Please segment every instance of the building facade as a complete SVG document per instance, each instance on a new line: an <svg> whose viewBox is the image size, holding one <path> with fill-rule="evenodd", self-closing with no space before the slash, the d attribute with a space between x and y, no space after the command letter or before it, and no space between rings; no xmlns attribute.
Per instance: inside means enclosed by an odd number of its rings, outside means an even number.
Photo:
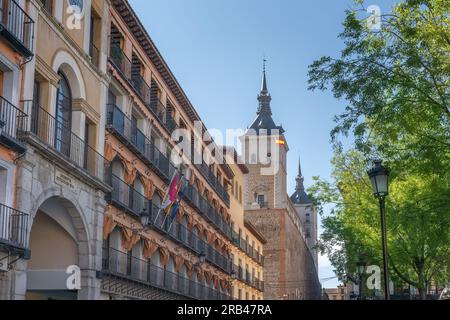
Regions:
<svg viewBox="0 0 450 320"><path fill-rule="evenodd" d="M287 156L289 149L283 127L275 125L272 118L271 97L268 90L265 70L264 70L261 89L258 99L257 117L251 125L245 135L241 137L243 158L249 169L249 173L245 176L244 191L244 202L245 216L268 241L264 246L264 273L265 285L264 298L269 299L320 299L321 291L315 255L311 252L305 232L305 224L299 212L299 206L287 195ZM315 211L307 211L311 214Z"/></svg>
<svg viewBox="0 0 450 320"><path fill-rule="evenodd" d="M69 1L2 1L2 55L9 41L13 44L17 61L13 77L5 76L3 82L13 87L13 93L8 100L24 114L10 119L18 125L9 127L20 140L25 150L14 158L15 170L14 181L7 181L5 186L13 190L12 207L28 216L23 230L26 235L24 243L29 253L9 260L8 271L1 274L0 297L7 299L35 299L62 298L95 299L99 297L100 280L96 276L96 272L101 266L103 212L106 205L104 198L110 187L105 179L104 172L109 165L103 156L105 128L105 116L104 107L108 84L106 73L106 56L100 53L106 50L109 11L108 2L97 0L81 2L82 10L75 16ZM66 282L68 267L76 265L79 269L81 286L76 285L77 290L68 290ZM24 51L19 46L29 49L24 56L18 58L18 54ZM15 226L4 225L10 232L15 230ZM94 42L99 50L94 54L93 49ZM14 222L13 215L9 214L9 220Z"/></svg>
<svg viewBox="0 0 450 320"><path fill-rule="evenodd" d="M207 154L209 159L216 157L202 138L206 128L127 1L4 0L0 4L3 13L0 18L0 87L1 91L0 136L0 299L230 299L232 295L232 240L229 187L234 173L228 165L205 160L206 156L193 163L194 156ZM180 181L179 207L174 217L161 212L160 208L175 177ZM179 130L190 134L181 148L179 134L173 139ZM195 122L201 123L199 132L195 131Z"/></svg>
<svg viewBox="0 0 450 320"><path fill-rule="evenodd" d="M106 196L108 204L104 213L103 237L104 241L103 254L101 299L229 299L231 295L231 227L230 198L227 189L233 173L228 165L206 163L203 158L193 164L194 152L202 154L208 148L202 139L195 139L195 123L201 120L128 3L122 0L113 0L111 10L108 69L111 79L108 89L106 112L105 156L111 163L109 176L112 192ZM163 205L170 184L179 173L186 184L175 220L171 221L159 208ZM174 138L179 130L189 133L189 138L185 136L185 148L180 148L180 140ZM143 225L140 218L146 214L150 217L148 223ZM174 153L179 156L180 163L173 158ZM202 125L200 135L207 130Z"/></svg>
<svg viewBox="0 0 450 320"><path fill-rule="evenodd" d="M232 298L236 300L262 300L264 297L264 267L263 269L264 262L263 247L266 242L265 238L256 229L244 216L244 202L243 193L244 179L245 175L249 173L247 166L241 162L234 147L226 147L224 150L229 158L227 159L234 174L231 184L230 194L231 200L231 217L232 223L231 227L233 244L231 258L233 281Z"/></svg>

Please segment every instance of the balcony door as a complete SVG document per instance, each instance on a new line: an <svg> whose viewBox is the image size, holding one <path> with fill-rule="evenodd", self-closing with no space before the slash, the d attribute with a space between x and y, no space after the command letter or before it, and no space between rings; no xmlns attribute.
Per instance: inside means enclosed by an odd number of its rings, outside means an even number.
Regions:
<svg viewBox="0 0 450 320"><path fill-rule="evenodd" d="M61 78L58 85L57 98L55 118L55 147L58 151L67 156L70 157L71 131L72 103L72 96L69 84L65 75L61 72L58 72Z"/></svg>

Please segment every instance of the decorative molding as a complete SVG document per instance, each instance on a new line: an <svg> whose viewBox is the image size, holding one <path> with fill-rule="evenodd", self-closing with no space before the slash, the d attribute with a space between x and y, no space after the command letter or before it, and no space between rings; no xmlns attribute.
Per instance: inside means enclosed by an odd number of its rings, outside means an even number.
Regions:
<svg viewBox="0 0 450 320"><path fill-rule="evenodd" d="M87 117L95 123L99 124L100 120L100 115L93 107L89 105L87 101L81 98L76 98L78 99L73 99L72 104L72 110L75 111L80 111L86 114Z"/></svg>
<svg viewBox="0 0 450 320"><path fill-rule="evenodd" d="M60 79L60 77L57 72L54 71L51 66L48 65L40 56L36 55L36 71L43 77L50 82L50 84L56 87L58 86L58 83Z"/></svg>

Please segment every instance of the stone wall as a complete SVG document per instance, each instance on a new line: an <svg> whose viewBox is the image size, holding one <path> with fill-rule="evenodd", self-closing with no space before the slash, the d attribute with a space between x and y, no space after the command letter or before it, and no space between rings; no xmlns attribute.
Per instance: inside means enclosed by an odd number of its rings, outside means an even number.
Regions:
<svg viewBox="0 0 450 320"><path fill-rule="evenodd" d="M96 270L101 270L103 214L106 203L104 199L105 193L93 185L86 183L84 179L80 178L81 173L77 172L67 161L61 161L56 157L52 161L34 148L29 147L27 153L19 160L16 191L16 205L17 209L29 214L28 232L30 232L33 225L33 220L40 206L48 199L58 199L69 214L77 237L79 256L79 262L82 273L81 283L82 287L77 296L81 299L97 299L100 294L100 282L96 277ZM26 279L27 261L19 260L12 271L0 276L0 299L24 299L26 292ZM70 179L71 187L58 182L55 175L66 174Z"/></svg>
<svg viewBox="0 0 450 320"><path fill-rule="evenodd" d="M264 246L265 263L264 272L265 290L264 295L265 299L273 299L277 300L288 299L320 299L321 291L320 285L313 258L309 251L303 238L297 227L293 222L285 209L261 209L257 210L246 210L245 215L265 237L268 243Z"/></svg>

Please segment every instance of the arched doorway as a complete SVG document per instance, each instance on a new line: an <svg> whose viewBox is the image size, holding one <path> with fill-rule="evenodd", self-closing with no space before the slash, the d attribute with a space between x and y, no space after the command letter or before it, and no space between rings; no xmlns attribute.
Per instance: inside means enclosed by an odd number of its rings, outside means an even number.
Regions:
<svg viewBox="0 0 450 320"><path fill-rule="evenodd" d="M67 287L67 281L71 275L67 273L69 267L77 266L80 270L87 269L87 260L82 258L81 253L88 254L89 248L87 244L87 235L80 218L79 212L71 202L65 199L57 197L52 197L44 202L37 211L32 224L29 241L32 254L31 259L28 263L27 268L27 284L26 299L33 300L76 300L79 296L79 290ZM73 222L78 219L77 223Z"/></svg>

